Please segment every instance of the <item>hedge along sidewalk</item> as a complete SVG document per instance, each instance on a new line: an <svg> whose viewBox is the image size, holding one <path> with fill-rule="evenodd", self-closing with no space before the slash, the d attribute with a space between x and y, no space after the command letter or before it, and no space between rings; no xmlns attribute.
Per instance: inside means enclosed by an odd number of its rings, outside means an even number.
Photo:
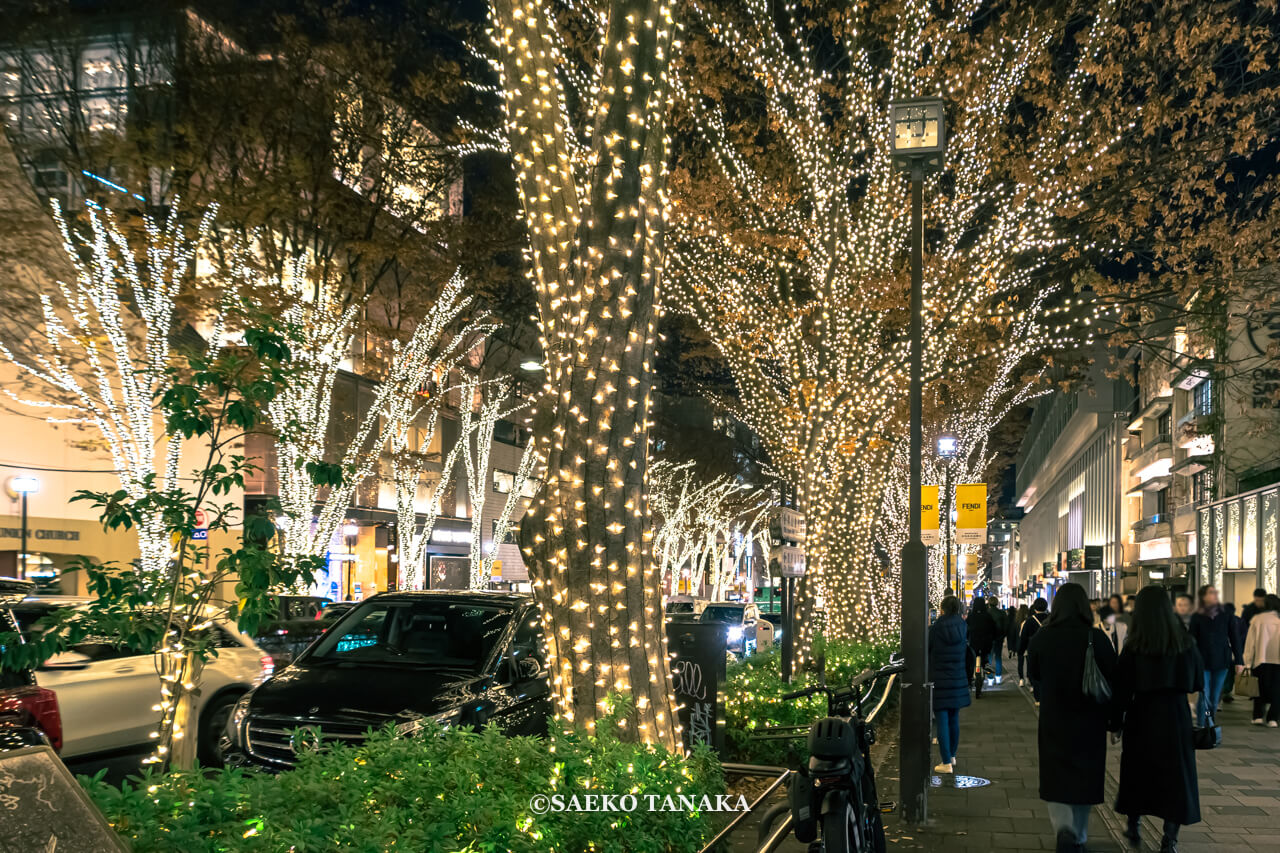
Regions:
<svg viewBox="0 0 1280 853"><path fill-rule="evenodd" d="M135 853L230 851L317 853L381 853L388 850L436 852L502 850L518 853L655 853L698 850L711 833L709 815L698 811L617 811L537 813L531 800L556 794L708 795L713 799L725 789L718 761L704 748L687 758L653 747L620 741L611 734L590 736L580 732L543 738L505 737L493 727L477 732L430 727L415 737L396 737L386 729L358 747L341 746L301 756L297 769L274 776L236 769L139 777L121 788L82 778L83 782L116 831L129 840Z"/></svg>

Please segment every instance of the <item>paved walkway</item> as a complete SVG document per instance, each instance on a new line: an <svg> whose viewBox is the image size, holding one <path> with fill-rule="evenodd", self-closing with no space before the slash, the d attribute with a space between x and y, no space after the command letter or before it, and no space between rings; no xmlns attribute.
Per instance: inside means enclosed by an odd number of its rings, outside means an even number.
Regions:
<svg viewBox="0 0 1280 853"><path fill-rule="evenodd" d="M956 788L950 777L936 777L943 787L931 788L929 804L930 820L926 827L905 827L896 815L886 816L889 851L1016 851L1055 850L1055 841L1044 804L1038 797L1037 712L1027 691L1017 688L1016 677L988 690L962 713L957 767L959 774L991 781L983 787ZM1197 752L1203 823L1182 828L1179 853L1280 853L1280 730L1250 725L1250 701L1239 699L1222 707L1225 746L1213 751ZM1087 848L1092 853L1117 853L1128 850L1121 835L1124 819L1105 804L1094 809ZM896 721L886 720L881 739L892 741L877 768L882 800L898 800ZM1107 802L1113 804L1118 783L1120 749L1109 748ZM1158 851L1160 830L1150 819L1144 825L1144 850ZM734 839L733 851L753 850L754 830ZM799 853L807 848L791 840L780 849L786 853Z"/></svg>

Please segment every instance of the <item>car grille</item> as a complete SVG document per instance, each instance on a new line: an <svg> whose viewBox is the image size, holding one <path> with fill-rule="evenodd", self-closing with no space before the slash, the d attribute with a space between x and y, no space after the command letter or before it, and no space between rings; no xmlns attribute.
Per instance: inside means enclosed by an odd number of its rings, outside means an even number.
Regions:
<svg viewBox="0 0 1280 853"><path fill-rule="evenodd" d="M250 716L247 725L247 745L250 755L274 766L284 768L293 766L300 751L317 749L325 743L344 743L356 745L365 741L370 724L363 723L283 716Z"/></svg>

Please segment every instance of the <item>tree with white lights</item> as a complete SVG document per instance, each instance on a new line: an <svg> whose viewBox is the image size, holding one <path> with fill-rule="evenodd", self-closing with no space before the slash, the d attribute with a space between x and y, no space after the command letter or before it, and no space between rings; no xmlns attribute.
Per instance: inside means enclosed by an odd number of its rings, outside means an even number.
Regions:
<svg viewBox="0 0 1280 853"><path fill-rule="evenodd" d="M657 520L653 537L654 552L659 562L664 583L676 589L681 576L687 569L691 590L700 589L709 567L711 600L719 600L745 558L768 531L768 515L775 502L768 490L747 485L726 474L707 480L697 477L693 462L674 463L666 460L656 460L650 464L648 476L651 505Z"/></svg>
<svg viewBox="0 0 1280 853"><path fill-rule="evenodd" d="M357 488L373 473L385 444L382 421L388 419L393 462L407 450L409 429L416 418L420 392L434 375L447 372L492 326L481 319L459 328L471 299L463 296L464 280L455 274L427 315L420 321L406 342L393 341L385 372L373 390L369 404L356 412L354 428L340 443L332 440L333 394L344 362L350 357L355 325L361 302L346 302L340 287L316 278L314 269L303 259L296 259L279 285L290 297L281 317L298 333L292 344L297 376L268 406L269 421L276 434L281 551L288 559L324 554L343 521ZM402 470L397 482L398 501L407 483Z"/></svg>
<svg viewBox="0 0 1280 853"><path fill-rule="evenodd" d="M87 205L85 233L74 232L55 203L54 216L73 275L71 281L58 281L56 292L39 294L44 321L38 345L27 347L29 354L21 357L0 341L0 352L33 381L40 397L27 399L5 390L19 404L58 412L49 422L83 424L96 434L108 450L121 488L134 500L142 500L152 487L162 490L178 488L182 438L167 431L155 402L173 387L174 377L167 370L177 362L173 344L178 304L190 282L198 248L212 230L216 209L209 209L195 224L186 222L176 206L163 221L144 216L144 244L132 247L110 211ZM142 572L161 572L169 563L172 545L164 518L158 513L135 524ZM216 310L210 317L206 340L210 355L224 343L225 313Z"/></svg>
<svg viewBox="0 0 1280 853"><path fill-rule="evenodd" d="M1088 156L1076 113L1105 6L1081 21L1074 67L1062 76L1056 109L1037 116L1034 131L1012 140L1008 125L1024 82L1057 59L1055 21L1015 6L974 23L983 6L973 1L940 9L916 2L851 6L818 20L801 7L777 8L763 0L733 4L693 3L689 39L696 42L675 78L683 118L699 139L673 174L673 289L676 303L703 324L730 366L739 391L738 416L761 437L776 468L795 484L808 518L808 573L799 593L801 651L814 636L810 614L824 598L829 635L844 638L895 635L898 610L897 555L885 559L874 550L876 518L905 426L908 376L908 213L906 181L891 168L888 101L942 91L948 100L946 171L925 184L924 341L925 382L948 376L997 351L1003 330L1022 313L1048 257L1067 252L1066 240L1053 226L1056 211L1082 203L1061 165L1066 158ZM1036 182L1009 181L1009 160L1028 167Z"/></svg>
<svg viewBox="0 0 1280 853"><path fill-rule="evenodd" d="M558 711L563 720L592 728L614 692L629 693L636 704L626 723L634 738L674 747L678 739L661 608L658 570L652 556L645 482L658 286L663 279L669 66L675 29L669 0L615 0L594 4L532 0L493 0L491 21L510 147L529 240L528 265L536 297L547 378L533 418L533 431L546 467L546 483L522 522L521 543L542 611Z"/></svg>

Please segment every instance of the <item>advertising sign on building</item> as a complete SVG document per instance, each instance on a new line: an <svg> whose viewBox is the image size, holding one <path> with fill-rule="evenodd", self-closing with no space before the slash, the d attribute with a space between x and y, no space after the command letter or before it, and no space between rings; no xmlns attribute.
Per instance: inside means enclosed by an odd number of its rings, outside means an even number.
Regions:
<svg viewBox="0 0 1280 853"><path fill-rule="evenodd" d="M924 545L929 546L939 544L940 536L939 485L921 485L921 538Z"/></svg>
<svg viewBox="0 0 1280 853"><path fill-rule="evenodd" d="M1084 570L1101 572L1103 569L1104 547L1100 545L1086 545L1083 550L1083 564Z"/></svg>
<svg viewBox="0 0 1280 853"><path fill-rule="evenodd" d="M987 484L978 484L957 484L956 489L956 541L961 544L985 544L987 540Z"/></svg>

